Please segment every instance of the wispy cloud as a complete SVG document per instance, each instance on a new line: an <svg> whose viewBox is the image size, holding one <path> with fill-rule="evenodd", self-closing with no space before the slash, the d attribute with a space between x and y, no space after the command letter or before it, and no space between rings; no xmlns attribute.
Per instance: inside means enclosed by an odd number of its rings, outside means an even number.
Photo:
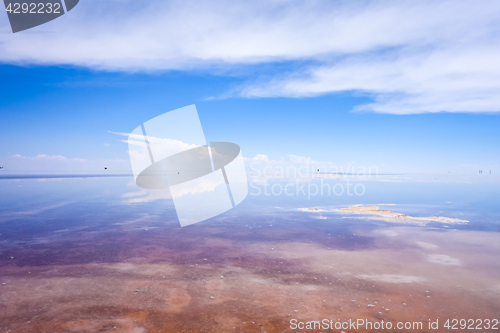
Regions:
<svg viewBox="0 0 500 333"><path fill-rule="evenodd" d="M38 160L45 160L60 161L64 161L69 160L65 157L60 155L52 155L40 154L33 157L23 156L19 154L16 154L11 157L18 159ZM81 159L76 158L72 160L83 160Z"/></svg>
<svg viewBox="0 0 500 333"><path fill-rule="evenodd" d="M359 177L378 177L378 166L365 166L353 164L355 162L338 165L331 162L317 161L309 157L293 155L288 155L279 159L270 159L267 155L258 154L252 158L244 158L248 171L248 175L255 181L265 183L270 179L277 178L287 178L296 180L296 178L310 178L311 175L325 174L326 173L338 175L346 175Z"/></svg>
<svg viewBox="0 0 500 333"><path fill-rule="evenodd" d="M245 2L218 0L202 2L192 0L154 1L131 1L87 0L79 4L72 12L50 23L57 34L30 34L0 35L0 63L53 65L66 64L113 71L143 71L204 69L216 73L242 65L285 62L297 63L292 72L267 73L266 77L252 78L232 95L247 97L307 97L346 91L369 93L376 102L356 108L360 110L398 114L433 112L500 112L500 66L496 58L500 52L500 2L489 0L478 3L464 0L448 1L334 1L260 0Z"/></svg>
<svg viewBox="0 0 500 333"><path fill-rule="evenodd" d="M376 102L356 107L356 111L372 111L380 113L401 114L410 114L434 112L500 112L500 62L495 60L499 53L500 47L490 46L463 51L451 48L428 51L416 51L396 50L381 54L373 55L351 56L338 62L309 68L302 73L279 77L268 82L248 85L241 88L239 93L246 97L312 97L332 93L351 91L363 92L374 97Z"/></svg>
<svg viewBox="0 0 500 333"><path fill-rule="evenodd" d="M192 148L196 148L196 144L188 144L181 141L172 139L164 138L160 138L152 136L146 136L149 144L155 145L155 149L161 151L163 156L170 156L178 152L185 151ZM117 132L107 131L110 133L122 136L128 137L128 140L120 140L123 142L129 144L129 148L134 146L143 147L146 145L145 140L146 137L141 134L137 134ZM141 150L129 150L129 154L133 155L145 153ZM139 159L145 158L143 156L135 156ZM149 160L149 156L145 159Z"/></svg>

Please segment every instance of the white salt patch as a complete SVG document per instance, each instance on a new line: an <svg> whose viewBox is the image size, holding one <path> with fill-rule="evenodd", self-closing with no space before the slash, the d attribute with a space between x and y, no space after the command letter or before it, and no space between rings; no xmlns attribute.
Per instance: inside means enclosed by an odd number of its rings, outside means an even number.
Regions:
<svg viewBox="0 0 500 333"><path fill-rule="evenodd" d="M414 283L421 282L425 281L425 279L421 277L417 276L403 275L397 275L389 274L375 275L361 274L363 275L358 275L355 277L366 280L371 280L379 282L392 283Z"/></svg>
<svg viewBox="0 0 500 333"><path fill-rule="evenodd" d="M326 211L321 209L315 208L298 208L299 211L310 212L324 212Z"/></svg>
<svg viewBox="0 0 500 333"><path fill-rule="evenodd" d="M425 249L433 249L438 248L438 246L434 244L424 242L416 241L415 243L421 247Z"/></svg>
<svg viewBox="0 0 500 333"><path fill-rule="evenodd" d="M398 233L392 230L383 230L381 231L380 232L380 233L386 236L390 237L394 237L398 235Z"/></svg>
<svg viewBox="0 0 500 333"><path fill-rule="evenodd" d="M428 256L428 261L432 263L440 264L445 265L451 265L458 266L462 265L461 261L457 258L453 258L447 255L443 254L432 254Z"/></svg>

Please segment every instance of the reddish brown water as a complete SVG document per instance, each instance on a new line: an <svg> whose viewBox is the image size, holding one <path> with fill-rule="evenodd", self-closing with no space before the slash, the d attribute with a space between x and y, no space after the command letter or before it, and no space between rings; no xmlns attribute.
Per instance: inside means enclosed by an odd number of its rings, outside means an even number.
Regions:
<svg viewBox="0 0 500 333"><path fill-rule="evenodd" d="M36 193L35 183L31 183L33 193L31 200L19 201L18 208L0 214L0 332L292 332L291 319L300 322L330 320L334 322L362 319L374 322L423 322L423 328L415 331L429 331L427 322L439 320L440 328L432 332L450 332L442 327L447 319L500 319L500 245L498 232L437 227L407 226L324 214L325 219L290 208L265 207L259 204L244 206L210 221L183 228L178 227L173 208L158 201L154 204L121 205L112 198L123 200L122 191L107 189L108 197L97 195L95 190L89 190L90 196L77 203L45 204L38 208L32 202L45 197L44 193ZM310 332L371 331L371 329L317 329ZM11 194L16 193L17 183L13 183ZM422 212L420 216L428 216L435 212ZM83 184L73 187L81 191ZM66 197L78 197L76 192ZM418 216L417 207L411 213Z"/></svg>

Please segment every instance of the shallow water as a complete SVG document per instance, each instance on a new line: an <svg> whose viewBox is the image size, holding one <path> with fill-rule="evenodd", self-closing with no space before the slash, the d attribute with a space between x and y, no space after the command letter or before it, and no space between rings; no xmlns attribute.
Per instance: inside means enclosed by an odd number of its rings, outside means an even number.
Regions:
<svg viewBox="0 0 500 333"><path fill-rule="evenodd" d="M500 207L498 203L500 188L497 182L419 179L353 180L354 184L363 183L364 195L306 195L292 187L294 195L265 195L263 183L252 185L247 199L235 208L212 219L182 229L179 225L173 203L167 194L140 190L129 176L117 177L0 179L0 331L25 332L198 332L274 332L291 331L290 320L306 321L328 319L334 320L421 321L426 325L430 319L499 319L500 309ZM316 207L327 210L354 205L392 204L379 207L414 216L443 216L469 220L467 224L450 225L431 223L424 226L397 224L355 215L343 215L332 212L310 213L297 210L304 207ZM305 181L306 187L310 184L346 184L342 179L313 179ZM275 184L295 184L295 180L268 180L268 191Z"/></svg>

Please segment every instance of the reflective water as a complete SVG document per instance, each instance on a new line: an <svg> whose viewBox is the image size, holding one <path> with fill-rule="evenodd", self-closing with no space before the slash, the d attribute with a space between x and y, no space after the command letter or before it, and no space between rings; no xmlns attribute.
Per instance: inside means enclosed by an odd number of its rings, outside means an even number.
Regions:
<svg viewBox="0 0 500 333"><path fill-rule="evenodd" d="M181 228L171 199L168 194L137 188L130 177L116 177L0 179L0 331L27 332L86 331L141 332L156 331L217 332L236 331L275 332L290 331L290 320L357 319L428 322L437 318L497 318L500 313L500 213L498 180L481 178L455 179L439 176L409 178L401 176L372 180L352 180L351 195L347 195L346 179L271 180L252 182L247 199L230 211L201 223ZM329 210L356 204L372 205L413 216L444 216L471 221L465 224L430 223L424 226L393 223L359 215L343 215ZM327 211L318 213L297 210L314 206ZM364 195L354 193L355 184L363 184ZM328 194L326 184L339 193L342 185L343 195Z"/></svg>

